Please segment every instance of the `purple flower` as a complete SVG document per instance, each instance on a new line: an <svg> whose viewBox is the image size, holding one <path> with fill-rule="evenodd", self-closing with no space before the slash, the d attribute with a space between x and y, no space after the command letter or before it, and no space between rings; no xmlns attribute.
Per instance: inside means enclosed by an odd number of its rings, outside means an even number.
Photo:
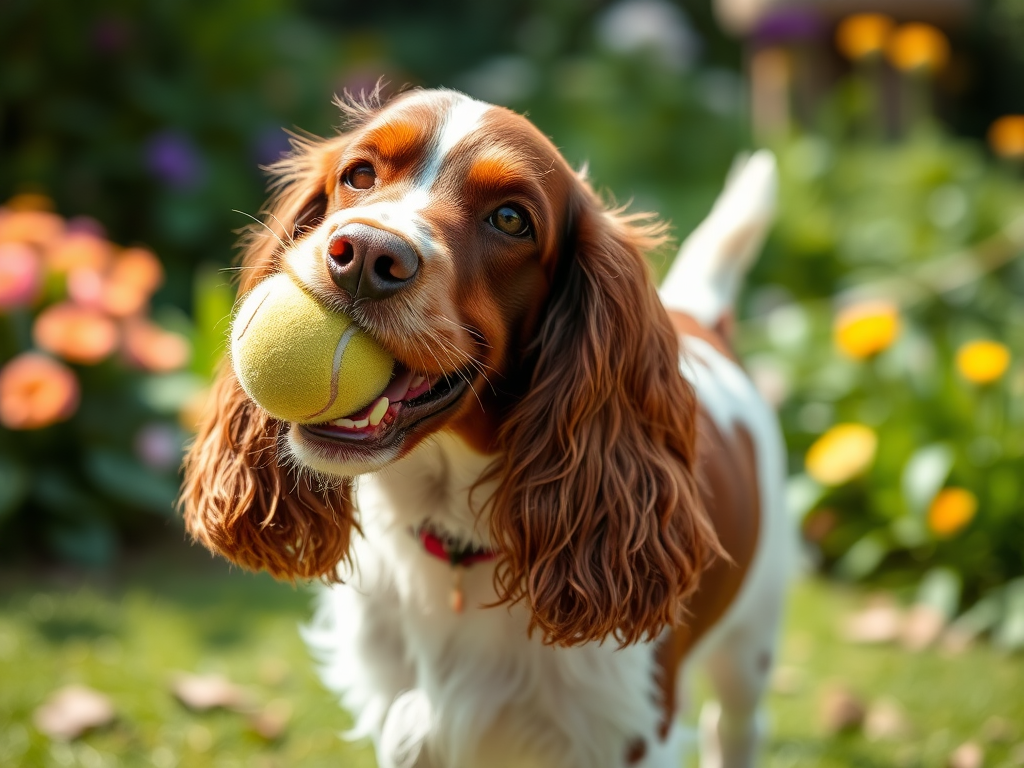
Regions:
<svg viewBox="0 0 1024 768"><path fill-rule="evenodd" d="M145 153L147 167L159 179L169 186L181 190L193 189L201 184L205 176L205 168L198 150L190 139L182 133L172 130L168 130L152 135L146 144Z"/></svg>
<svg viewBox="0 0 1024 768"><path fill-rule="evenodd" d="M85 233L100 238L106 238L106 231L103 225L99 221L94 218L86 216L76 216L68 221L66 231L70 233Z"/></svg>
<svg viewBox="0 0 1024 768"><path fill-rule="evenodd" d="M152 422L143 426L135 436L134 445L136 454L146 466L159 471L164 471L175 468L181 460L182 446L182 440L179 432L170 425L160 422Z"/></svg>
<svg viewBox="0 0 1024 768"><path fill-rule="evenodd" d="M760 20L753 34L753 38L760 44L769 45L822 38L828 32L820 14L810 9L790 8L773 11Z"/></svg>
<svg viewBox="0 0 1024 768"><path fill-rule="evenodd" d="M278 160L291 149L287 135L280 128L269 128L261 131L257 136L253 145L253 157L259 165L268 165Z"/></svg>

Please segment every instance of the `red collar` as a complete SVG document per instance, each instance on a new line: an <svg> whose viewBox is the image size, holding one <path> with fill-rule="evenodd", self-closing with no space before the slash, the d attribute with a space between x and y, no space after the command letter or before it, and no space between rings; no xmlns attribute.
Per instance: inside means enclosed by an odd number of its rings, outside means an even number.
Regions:
<svg viewBox="0 0 1024 768"><path fill-rule="evenodd" d="M414 535L417 535L426 552L432 556L445 561L451 565L467 567L479 563L494 560L497 555L494 551L469 547L463 548L452 547L452 545L426 529L421 529Z"/></svg>

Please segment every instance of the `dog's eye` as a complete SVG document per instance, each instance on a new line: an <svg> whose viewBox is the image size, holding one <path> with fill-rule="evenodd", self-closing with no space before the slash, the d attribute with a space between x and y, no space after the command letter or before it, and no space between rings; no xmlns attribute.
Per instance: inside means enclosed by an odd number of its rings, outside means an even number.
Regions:
<svg viewBox="0 0 1024 768"><path fill-rule="evenodd" d="M503 205L494 211L487 220L491 225L503 233L514 236L524 236L530 232L530 223L525 213L514 207L507 205Z"/></svg>
<svg viewBox="0 0 1024 768"><path fill-rule="evenodd" d="M350 187L359 190L371 189L375 184L377 178L372 165L365 163L361 163L351 168L345 175L345 183Z"/></svg>

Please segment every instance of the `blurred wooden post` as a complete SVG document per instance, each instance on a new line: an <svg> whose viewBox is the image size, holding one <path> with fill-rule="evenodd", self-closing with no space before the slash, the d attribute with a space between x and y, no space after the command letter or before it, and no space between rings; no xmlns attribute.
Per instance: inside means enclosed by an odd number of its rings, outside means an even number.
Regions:
<svg viewBox="0 0 1024 768"><path fill-rule="evenodd" d="M852 14L884 13L900 22L923 22L947 29L962 24L978 0L714 0L715 12L724 29L747 39L751 100L751 117L755 140L762 143L789 132L793 124L812 120L822 96L840 72L840 63L834 52L834 31L839 21ZM882 123L900 123L899 108L895 114L879 116ZM875 72L879 94L884 90L885 73Z"/></svg>
<svg viewBox="0 0 1024 768"><path fill-rule="evenodd" d="M753 133L756 141L761 144L788 133L791 125L791 61L787 51L780 47L768 47L754 52L750 57L749 70L751 93L751 117Z"/></svg>

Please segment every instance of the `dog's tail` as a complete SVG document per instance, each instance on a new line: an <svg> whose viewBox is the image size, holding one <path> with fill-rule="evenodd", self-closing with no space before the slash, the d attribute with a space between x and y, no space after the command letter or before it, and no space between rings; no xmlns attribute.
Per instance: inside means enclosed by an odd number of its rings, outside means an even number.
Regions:
<svg viewBox="0 0 1024 768"><path fill-rule="evenodd" d="M728 328L731 324L733 306L742 280L759 253L774 215L777 190L777 169L774 155L766 150L760 150L748 158L738 158L721 193L708 216L683 243L659 291L663 304L668 308L686 313L708 328Z"/></svg>

